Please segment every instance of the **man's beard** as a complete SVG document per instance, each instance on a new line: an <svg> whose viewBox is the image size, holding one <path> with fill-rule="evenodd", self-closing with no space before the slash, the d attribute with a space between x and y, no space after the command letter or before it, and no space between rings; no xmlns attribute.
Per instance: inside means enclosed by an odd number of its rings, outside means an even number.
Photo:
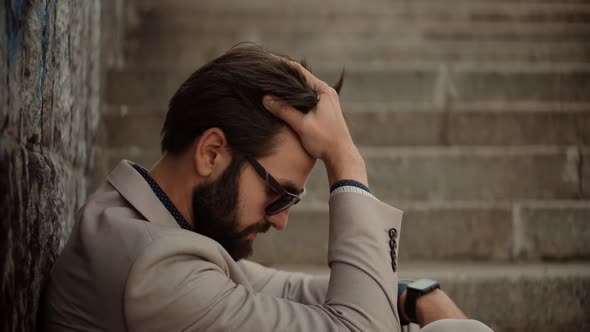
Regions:
<svg viewBox="0 0 590 332"><path fill-rule="evenodd" d="M251 255L253 251L253 240L245 238L255 232L267 232L271 225L263 220L239 232L238 210L239 182L244 160L235 156L230 164L217 181L209 183L204 183L196 187L193 191L192 203L194 226L195 232L208 237L218 242L230 255L236 261Z"/></svg>

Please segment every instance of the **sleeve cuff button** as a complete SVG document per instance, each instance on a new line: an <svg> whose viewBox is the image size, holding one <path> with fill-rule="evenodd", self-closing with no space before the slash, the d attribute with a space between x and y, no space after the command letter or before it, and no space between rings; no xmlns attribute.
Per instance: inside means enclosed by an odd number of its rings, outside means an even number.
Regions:
<svg viewBox="0 0 590 332"><path fill-rule="evenodd" d="M396 229L394 228L390 228L389 230L389 234L390 238L397 238L398 233Z"/></svg>

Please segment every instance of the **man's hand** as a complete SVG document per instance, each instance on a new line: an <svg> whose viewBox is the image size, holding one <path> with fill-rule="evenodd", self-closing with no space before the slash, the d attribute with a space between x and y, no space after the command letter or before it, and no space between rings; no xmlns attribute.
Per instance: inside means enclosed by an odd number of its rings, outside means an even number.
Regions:
<svg viewBox="0 0 590 332"><path fill-rule="evenodd" d="M353 142L342 113L338 96L335 90L325 83L314 76L298 63L290 61L292 65L298 68L305 76L308 82L319 94L319 101L316 110L305 114L295 109L276 97L268 95L263 97L263 104L269 111L286 122L298 135L305 150L312 156L320 159L325 163L330 186L338 180L346 179L355 180L368 185L366 171L363 159Z"/></svg>

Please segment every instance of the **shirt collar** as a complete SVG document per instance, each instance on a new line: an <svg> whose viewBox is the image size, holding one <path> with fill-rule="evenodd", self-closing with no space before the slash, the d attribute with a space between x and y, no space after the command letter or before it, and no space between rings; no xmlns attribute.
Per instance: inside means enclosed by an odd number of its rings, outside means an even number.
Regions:
<svg viewBox="0 0 590 332"><path fill-rule="evenodd" d="M165 207L170 213L174 218L180 227L187 230L193 230L192 226L191 226L172 202L168 196L157 183L149 174L147 170L138 164L132 163L132 167L143 177L151 188L154 193Z"/></svg>

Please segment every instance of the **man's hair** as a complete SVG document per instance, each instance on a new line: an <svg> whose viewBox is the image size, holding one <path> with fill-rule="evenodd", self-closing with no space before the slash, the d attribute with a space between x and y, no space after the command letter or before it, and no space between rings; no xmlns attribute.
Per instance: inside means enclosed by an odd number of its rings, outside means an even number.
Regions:
<svg viewBox="0 0 590 332"><path fill-rule="evenodd" d="M241 44L234 47L224 54L198 69L182 84L171 99L162 131L161 151L177 155L184 151L200 136L208 129L216 127L221 129L225 135L231 150L258 157L270 154L275 142L274 138L286 124L267 111L262 104L262 97L268 94L276 96L303 113L308 113L316 107L318 102L318 93L308 83L303 73L287 61L288 57L275 54L257 45L250 44L246 45ZM339 92L343 82L343 72L334 89ZM303 66L308 69L306 62L302 61Z"/></svg>

